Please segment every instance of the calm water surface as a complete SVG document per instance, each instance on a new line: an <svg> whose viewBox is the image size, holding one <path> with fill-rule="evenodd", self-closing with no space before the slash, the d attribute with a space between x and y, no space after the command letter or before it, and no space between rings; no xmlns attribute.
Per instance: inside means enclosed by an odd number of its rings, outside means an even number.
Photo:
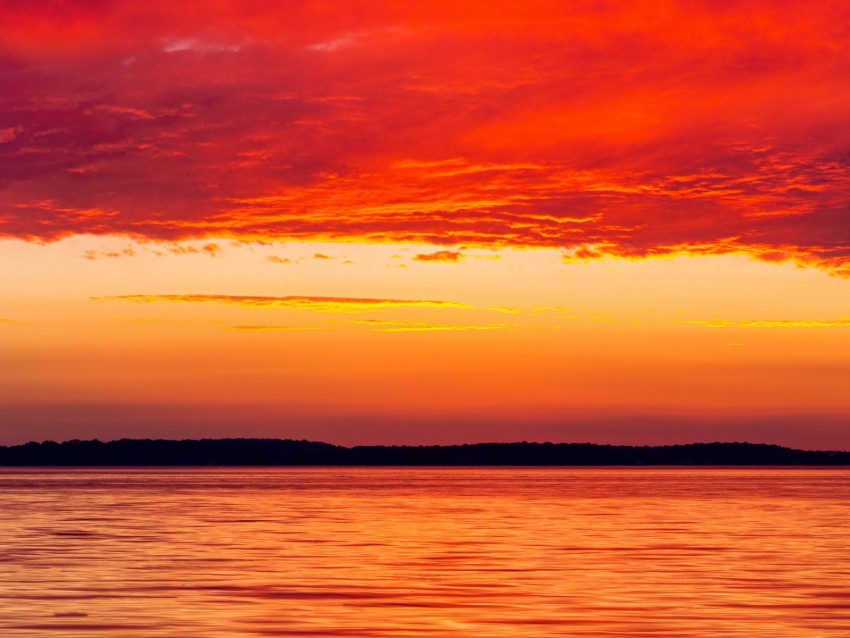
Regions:
<svg viewBox="0 0 850 638"><path fill-rule="evenodd" d="M0 469L0 637L182 637L227 638L263 636L735 636L850 637L850 469L571 469L539 468L176 469Z"/></svg>

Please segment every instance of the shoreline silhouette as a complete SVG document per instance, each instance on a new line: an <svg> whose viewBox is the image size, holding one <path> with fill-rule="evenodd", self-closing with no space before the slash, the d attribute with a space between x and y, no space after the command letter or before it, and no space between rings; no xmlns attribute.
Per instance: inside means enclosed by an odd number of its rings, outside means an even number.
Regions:
<svg viewBox="0 0 850 638"><path fill-rule="evenodd" d="M227 438L182 440L160 439L123 439L104 442L96 440L47 441L0 447L0 466L11 467L40 466L412 466L764 466L835 466L850 465L850 451L809 451L769 444L716 442L653 446L635 446L586 443L552 443L548 442L480 443L454 445L344 446L304 440L276 439Z"/></svg>

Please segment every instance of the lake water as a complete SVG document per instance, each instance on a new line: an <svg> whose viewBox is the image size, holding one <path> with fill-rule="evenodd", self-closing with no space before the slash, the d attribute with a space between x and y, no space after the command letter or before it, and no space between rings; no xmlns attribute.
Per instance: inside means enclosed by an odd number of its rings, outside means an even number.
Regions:
<svg viewBox="0 0 850 638"><path fill-rule="evenodd" d="M220 638L284 636L666 636L850 637L850 469L395 468L0 469L0 637L134 638L151 636Z"/></svg>

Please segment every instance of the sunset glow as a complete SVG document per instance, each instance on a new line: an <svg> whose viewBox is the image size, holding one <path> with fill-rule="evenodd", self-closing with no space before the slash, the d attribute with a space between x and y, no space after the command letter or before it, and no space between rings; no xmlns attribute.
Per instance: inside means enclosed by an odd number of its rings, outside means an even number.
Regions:
<svg viewBox="0 0 850 638"><path fill-rule="evenodd" d="M150 2L0 2L0 389L0 443L76 438L261 436L302 438L346 444L542 440L643 444L742 440L826 449L850 449L850 5L843 2L415 2Z"/></svg>

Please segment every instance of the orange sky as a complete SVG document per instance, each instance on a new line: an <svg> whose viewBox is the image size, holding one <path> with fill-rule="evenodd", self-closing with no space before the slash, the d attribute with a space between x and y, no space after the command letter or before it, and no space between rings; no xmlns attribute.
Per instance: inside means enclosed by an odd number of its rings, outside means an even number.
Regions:
<svg viewBox="0 0 850 638"><path fill-rule="evenodd" d="M537 440L651 443L749 439L808 447L850 448L850 6L843 2L416 2L319 2L78 0L34 3L0 2L0 382L0 441L135 436L282 436L350 443L412 443Z"/></svg>

